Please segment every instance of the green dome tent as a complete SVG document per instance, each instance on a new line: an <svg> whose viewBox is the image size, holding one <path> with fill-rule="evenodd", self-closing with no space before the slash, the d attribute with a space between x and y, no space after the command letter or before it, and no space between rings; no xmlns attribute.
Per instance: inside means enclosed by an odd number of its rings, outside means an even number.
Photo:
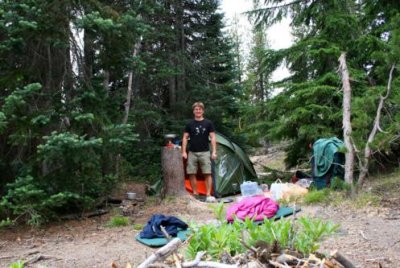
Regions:
<svg viewBox="0 0 400 268"><path fill-rule="evenodd" d="M218 157L217 160L213 161L213 196L219 197L237 193L240 192L240 185L245 181L254 181L257 177L254 167L248 156L240 146L230 140L226 137L219 133L216 133ZM204 178L199 170L197 177L198 182L197 187L200 194L205 194ZM185 185L188 191L192 191L190 186L189 177L185 174Z"/></svg>
<svg viewBox="0 0 400 268"><path fill-rule="evenodd" d="M240 185L245 181L254 181L258 178L254 168L248 156L240 146L233 142L223 135L219 133L216 133L218 157L212 164L213 186L212 192L214 196L219 197L235 194L240 192ZM197 189L200 194L206 194L204 177L199 169L197 176ZM163 183L162 178L147 189L147 194L159 194ZM192 191L189 180L189 176L187 175L185 169L185 187L190 192ZM184 165L186 168L186 161L184 161Z"/></svg>

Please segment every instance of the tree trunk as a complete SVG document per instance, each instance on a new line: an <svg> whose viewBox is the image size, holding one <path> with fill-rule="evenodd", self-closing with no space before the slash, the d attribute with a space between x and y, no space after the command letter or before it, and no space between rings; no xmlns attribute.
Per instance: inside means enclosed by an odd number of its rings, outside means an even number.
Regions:
<svg viewBox="0 0 400 268"><path fill-rule="evenodd" d="M123 124L126 124L128 121L132 96L132 88L133 74L134 70L129 71L128 86L127 92L126 101L124 105L125 107L125 114L123 120ZM137 42L133 51L133 56L134 58L137 54L140 48L140 46L141 38L139 38L138 44Z"/></svg>
<svg viewBox="0 0 400 268"><path fill-rule="evenodd" d="M90 33L88 31L84 31L84 35L83 39L84 45L84 52L83 50L84 60L83 73L84 81L88 82L92 80L93 74L93 66L95 58L95 50L94 46L95 36L94 36Z"/></svg>
<svg viewBox="0 0 400 268"><path fill-rule="evenodd" d="M176 76L175 74L169 77L168 90L168 100L169 108L173 111L174 108L175 110L176 104ZM171 67L171 68L175 68L176 64L175 56L174 55L170 55L169 58L169 63Z"/></svg>
<svg viewBox="0 0 400 268"><path fill-rule="evenodd" d="M176 148L163 147L162 150L161 162L162 166L162 171L164 182L164 194L166 195L183 196L188 195L184 183L184 169L182 157L180 149Z"/></svg>
<svg viewBox="0 0 400 268"><path fill-rule="evenodd" d="M106 91L108 97L109 92L110 76L110 74L108 70L104 70L103 75L103 86L105 91Z"/></svg>
<svg viewBox="0 0 400 268"><path fill-rule="evenodd" d="M178 107L174 107L174 113L179 116L183 111L179 108L183 103L183 99L186 94L186 71L185 64L186 64L185 60L186 50L185 41L184 18L184 13L183 0L178 0L177 3L177 54L178 58L179 74L177 75L176 84L177 95L176 96Z"/></svg>
<svg viewBox="0 0 400 268"><path fill-rule="evenodd" d="M123 124L127 124L129 116L131 103L132 95L132 86L133 76L134 70L133 69L129 72L128 81L128 86L127 90L126 101L124 105L125 107L125 112L124 117L122 121ZM135 45L133 52L133 57L135 57L139 51L141 42L141 38L140 37L138 41ZM119 166L121 158L121 154L118 154L116 160L116 175L118 178L119 174Z"/></svg>
<svg viewBox="0 0 400 268"><path fill-rule="evenodd" d="M348 71L346 61L346 54L343 52L339 58L340 65L339 68L341 75L343 87L343 132L344 142L347 150L345 156L345 181L353 186L354 159L354 148L351 139L352 130L351 121L351 90Z"/></svg>

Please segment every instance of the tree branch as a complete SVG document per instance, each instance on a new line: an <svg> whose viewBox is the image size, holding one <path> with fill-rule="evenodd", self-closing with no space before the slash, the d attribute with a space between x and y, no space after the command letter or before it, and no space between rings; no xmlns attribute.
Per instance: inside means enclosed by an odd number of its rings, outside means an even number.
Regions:
<svg viewBox="0 0 400 268"><path fill-rule="evenodd" d="M391 88L393 76L393 73L395 68L395 64L393 64L390 69L388 82L386 91L386 95L384 96L381 95L380 98L375 118L373 127L370 133L365 146L364 151L364 160L362 166L360 166L360 171L358 183L358 187L361 187L363 185L368 172L369 161L372 154L372 151L370 145L374 140L375 136L377 132L380 128L380 124L381 114L383 107L384 103L389 96L391 92Z"/></svg>
<svg viewBox="0 0 400 268"><path fill-rule="evenodd" d="M298 0L296 1L295 1L288 3L280 5L273 6L261 8L250 11L252 12L263 12L277 9L289 7L289 6L303 2L305 1L303 0Z"/></svg>

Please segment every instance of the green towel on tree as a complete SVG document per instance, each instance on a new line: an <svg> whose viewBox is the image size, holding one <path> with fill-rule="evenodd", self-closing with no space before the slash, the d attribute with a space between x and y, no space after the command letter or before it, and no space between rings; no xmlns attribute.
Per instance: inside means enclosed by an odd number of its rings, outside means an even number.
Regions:
<svg viewBox="0 0 400 268"><path fill-rule="evenodd" d="M313 146L314 164L314 177L320 177L326 174L331 166L334 159L334 155L340 148L344 147L344 143L336 137L331 137L333 138L320 139L315 142Z"/></svg>

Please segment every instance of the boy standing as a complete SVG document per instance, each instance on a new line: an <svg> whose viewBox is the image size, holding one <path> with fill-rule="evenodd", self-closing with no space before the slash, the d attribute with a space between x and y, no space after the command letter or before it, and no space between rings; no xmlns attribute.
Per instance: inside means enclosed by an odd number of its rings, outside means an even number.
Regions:
<svg viewBox="0 0 400 268"><path fill-rule="evenodd" d="M211 159L214 160L217 158L217 150L214 124L209 120L204 118L204 104L201 102L195 102L192 106L194 117L195 118L189 121L185 128L182 141L182 156L184 159L188 159L187 169L187 173L190 179L190 183L195 197L198 198L196 179L198 166L200 164L201 170L205 177L206 189L206 202L216 202L215 198L211 194L212 184ZM211 141L211 157L210 159L209 137ZM189 154L187 154L186 149L189 142Z"/></svg>

